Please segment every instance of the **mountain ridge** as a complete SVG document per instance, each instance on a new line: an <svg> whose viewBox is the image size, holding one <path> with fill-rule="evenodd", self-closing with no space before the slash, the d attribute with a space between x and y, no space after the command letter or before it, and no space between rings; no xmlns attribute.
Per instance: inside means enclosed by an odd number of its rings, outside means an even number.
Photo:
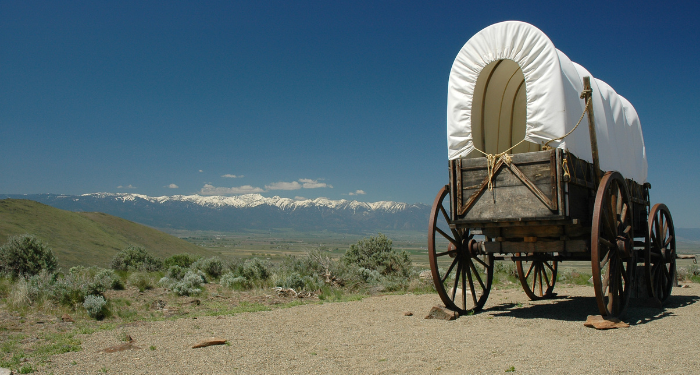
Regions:
<svg viewBox="0 0 700 375"><path fill-rule="evenodd" d="M91 193L78 195L42 194L20 195L0 195L0 198L29 199L61 209L77 212L102 212L156 228L173 229L229 231L252 229L288 228L304 231L325 230L354 233L373 232L381 230L425 230L431 207L423 204L409 204L391 201L365 202L354 200L334 200L323 198L300 200L278 197L264 197L259 194L248 194L230 197L220 196L180 195L155 197L130 193Z"/></svg>

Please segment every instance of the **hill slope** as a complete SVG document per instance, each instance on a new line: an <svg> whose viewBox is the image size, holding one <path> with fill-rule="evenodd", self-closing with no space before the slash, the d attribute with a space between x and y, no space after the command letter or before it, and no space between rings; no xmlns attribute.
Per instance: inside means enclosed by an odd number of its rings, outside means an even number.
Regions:
<svg viewBox="0 0 700 375"><path fill-rule="evenodd" d="M115 254L129 245L142 246L154 255L163 258L183 252L205 256L214 256L213 252L157 230L120 218L102 213L88 212L75 213L55 208L29 200L5 199L0 201L0 244L4 244L10 236L28 233L33 234L49 245L58 259L60 266L65 268L78 265L107 267Z"/></svg>

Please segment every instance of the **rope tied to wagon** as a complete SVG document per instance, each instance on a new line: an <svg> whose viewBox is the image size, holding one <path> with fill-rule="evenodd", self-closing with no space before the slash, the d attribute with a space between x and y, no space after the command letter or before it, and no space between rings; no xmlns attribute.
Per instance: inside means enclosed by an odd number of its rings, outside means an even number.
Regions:
<svg viewBox="0 0 700 375"><path fill-rule="evenodd" d="M491 154L485 152L474 146L474 149L484 155L487 159L488 188L491 192L493 188L493 177L495 173L495 166L501 159L505 164L510 165L512 161L511 157L508 153L512 150L517 147L525 141L523 138L521 141L501 153ZM580 118L574 128L564 135L564 136L552 139L546 142L542 147L545 150L549 150L552 148L548 143L561 140L573 133L580 124L586 114L589 110L591 103L591 98L589 95L584 110Z"/></svg>
<svg viewBox="0 0 700 375"><path fill-rule="evenodd" d="M548 143L561 140L573 133L580 124L583 119L585 115L589 110L589 109L591 102L591 97L589 97L587 101L583 112L580 118L574 128L564 135L564 136L552 139L546 142L542 147L543 149L547 150L551 149L551 145L550 147Z"/></svg>

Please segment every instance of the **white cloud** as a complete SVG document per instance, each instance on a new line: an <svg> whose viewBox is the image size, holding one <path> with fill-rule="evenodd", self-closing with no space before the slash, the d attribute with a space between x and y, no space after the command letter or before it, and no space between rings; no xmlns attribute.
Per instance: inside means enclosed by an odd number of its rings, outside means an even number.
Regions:
<svg viewBox="0 0 700 375"><path fill-rule="evenodd" d="M254 187L250 185L246 185L238 187L233 187L229 188L223 187L216 187L206 183L199 193L203 195L232 195L243 194L260 193L266 191L263 189L258 187Z"/></svg>
<svg viewBox="0 0 700 375"><path fill-rule="evenodd" d="M116 188L120 189L136 189L136 187L130 184L126 186L123 186L121 185Z"/></svg>
<svg viewBox="0 0 700 375"><path fill-rule="evenodd" d="M328 187L329 188L333 188L332 186L322 182L318 182L318 180L306 179L299 179L299 181L303 184L303 188L307 189L320 188L324 188Z"/></svg>
<svg viewBox="0 0 700 375"><path fill-rule="evenodd" d="M224 178L240 178L245 177L242 175L225 174L220 177Z"/></svg>
<svg viewBox="0 0 700 375"><path fill-rule="evenodd" d="M204 171L200 169L199 172L202 173Z"/></svg>
<svg viewBox="0 0 700 375"><path fill-rule="evenodd" d="M300 201L307 200L309 199L302 196L295 196L294 199L295 200Z"/></svg>
<svg viewBox="0 0 700 375"><path fill-rule="evenodd" d="M354 192L350 192L349 194L350 196L361 195L365 195L366 193L365 191L361 190L357 190Z"/></svg>
<svg viewBox="0 0 700 375"><path fill-rule="evenodd" d="M166 187L171 189L175 189L179 188L179 186L173 183L171 184L170 184Z"/></svg>
<svg viewBox="0 0 700 375"><path fill-rule="evenodd" d="M265 189L268 190L298 190L302 188L302 186L299 182L295 181L291 182L279 182L273 183L269 185L265 185Z"/></svg>

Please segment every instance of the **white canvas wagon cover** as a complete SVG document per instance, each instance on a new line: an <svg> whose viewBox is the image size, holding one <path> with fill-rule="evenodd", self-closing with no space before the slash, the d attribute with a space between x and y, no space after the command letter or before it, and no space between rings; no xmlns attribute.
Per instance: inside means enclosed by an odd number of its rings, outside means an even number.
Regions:
<svg viewBox="0 0 700 375"><path fill-rule="evenodd" d="M525 140L510 152L516 153L540 150L545 143L563 136L575 127L585 108L584 100L580 96L583 86L582 77L591 76L592 101L601 169L607 171L619 171L625 177L644 184L647 178L647 163L642 131L638 116L633 106L604 82L595 78L583 67L573 62L553 45L551 41L542 31L525 22L509 21L492 25L480 31L465 44L455 59L449 76L447 116L448 155L450 161L458 158L482 156L475 148L491 154L500 153ZM580 158L592 162L588 122L585 116L578 128L562 140L549 142L549 146L567 149Z"/></svg>

